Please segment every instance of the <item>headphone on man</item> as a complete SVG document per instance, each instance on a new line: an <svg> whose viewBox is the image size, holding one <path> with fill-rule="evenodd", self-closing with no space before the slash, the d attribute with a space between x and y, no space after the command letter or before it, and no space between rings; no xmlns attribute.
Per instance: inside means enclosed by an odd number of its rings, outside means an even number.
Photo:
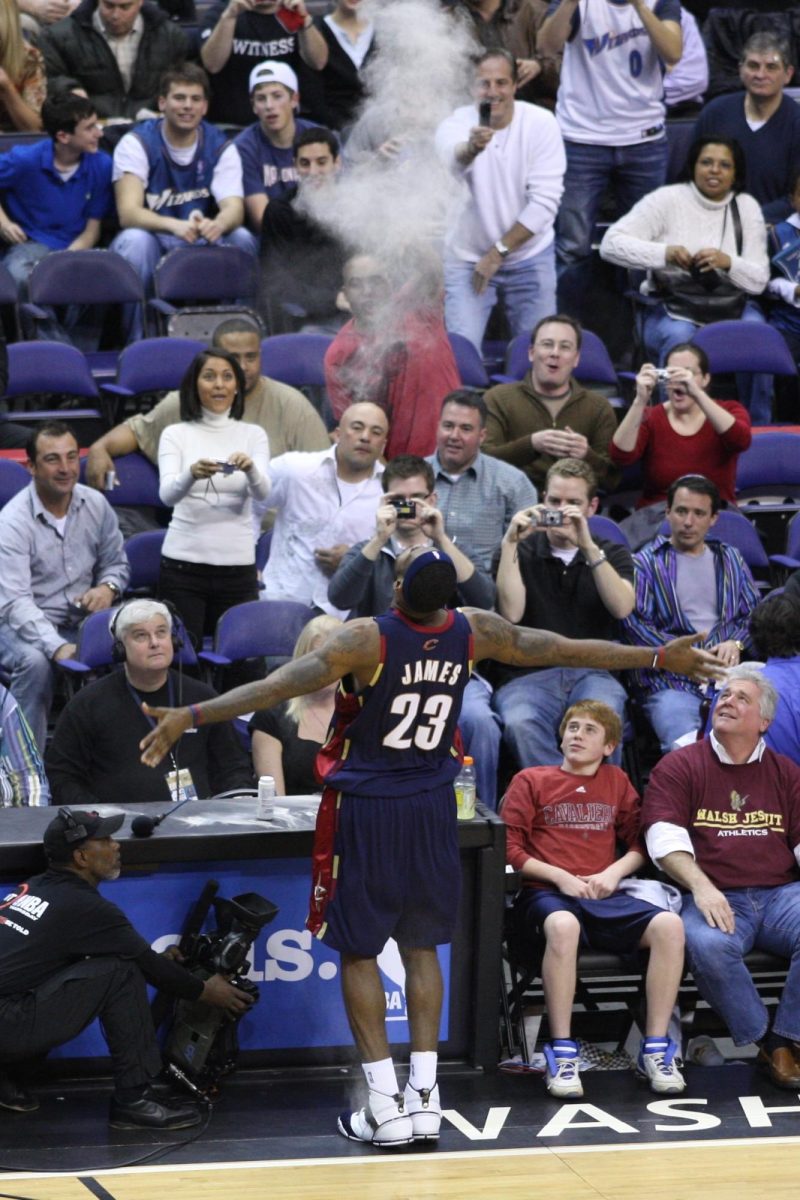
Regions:
<svg viewBox="0 0 800 1200"><path fill-rule="evenodd" d="M63 834L65 841L70 844L79 841L85 840L89 837L85 826L77 821L70 810L65 807L59 808L57 816L61 818L65 823L65 827Z"/></svg>
<svg viewBox="0 0 800 1200"><path fill-rule="evenodd" d="M127 607L133 604L142 602L142 598L136 598L127 601L118 607L109 625L109 630L112 640L112 662L117 663L124 663L126 659L126 650L123 642L117 631L120 617ZM183 625L180 615L174 605L169 600L159 600L155 602L166 608L172 618L171 631L171 638L174 655L177 657L185 644Z"/></svg>

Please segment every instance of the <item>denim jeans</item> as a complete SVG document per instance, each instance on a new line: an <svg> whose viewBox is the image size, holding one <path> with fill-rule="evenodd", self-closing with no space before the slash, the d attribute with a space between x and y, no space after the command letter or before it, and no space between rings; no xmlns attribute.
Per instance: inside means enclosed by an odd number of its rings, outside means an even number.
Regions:
<svg viewBox="0 0 800 1200"><path fill-rule="evenodd" d="M472 286L474 263L447 257L444 267L445 291L445 320L448 331L468 338L480 353L485 330L491 313L499 297L504 303L512 337L522 333L529 334L540 319L556 311L556 287L554 249L552 244L533 257L514 265L506 264L500 268L481 295L476 294Z"/></svg>
<svg viewBox="0 0 800 1200"><path fill-rule="evenodd" d="M496 810L497 804L497 779L501 733L499 721L491 707L491 689L481 679L471 678L464 692L459 725L466 753L473 757L476 777L477 798L487 807Z"/></svg>
<svg viewBox="0 0 800 1200"><path fill-rule="evenodd" d="M613 675L602 670L548 668L513 679L499 688L494 694L492 704L503 725L503 737L520 767L559 764L562 760L558 727L567 708L578 700L594 699L606 704L617 713L623 722L625 718L626 691ZM621 746L618 746L608 761L618 764L621 758Z"/></svg>
<svg viewBox="0 0 800 1200"><path fill-rule="evenodd" d="M676 740L691 731L696 731L700 725L700 712L702 699L697 693L672 689L664 689L648 694L642 701L642 707L658 739L663 753L667 753L675 748Z"/></svg>
<svg viewBox="0 0 800 1200"><path fill-rule="evenodd" d="M659 366L665 365L667 356L672 347L692 339L698 329L697 324L670 316L662 304L646 311L643 320L643 338L646 356ZM737 388L741 402L748 408L753 425L771 424L772 418L773 378L770 374L756 372L752 373L737 373ZM748 300L740 320L764 324L767 320L758 305L753 301Z"/></svg>
<svg viewBox="0 0 800 1200"><path fill-rule="evenodd" d="M754 948L791 960L781 999L771 1027L777 1035L795 1041L800 1040L800 882L772 888L744 888L724 892L735 916L735 931L731 935L708 925L691 896L685 898L681 914L685 927L687 956L700 993L726 1023L735 1044L739 1046L759 1041L768 1029L768 1014L742 957Z"/></svg>
<svg viewBox="0 0 800 1200"><path fill-rule="evenodd" d="M592 237L601 201L609 183L614 187L618 215L624 215L638 200L664 183L666 179L668 152L667 141L665 137L658 140L622 147L565 142L567 161L564 190L556 225L556 252L559 274L572 267L580 267L591 253Z"/></svg>
<svg viewBox="0 0 800 1200"><path fill-rule="evenodd" d="M22 639L6 625L0 624L0 665L10 676L9 688L25 716L29 724L40 753L44 756L48 717L53 697L56 669L48 656L37 646ZM77 643L78 632L76 627L61 626L57 628L65 643Z"/></svg>
<svg viewBox="0 0 800 1200"><path fill-rule="evenodd" d="M153 295L153 278L158 263L165 254L176 248L186 248L189 243L171 234L152 233L143 229L132 228L124 230L114 238L109 248L127 261L134 269L142 281L146 299ZM234 245L253 255L257 255L257 242L249 231L240 227L218 240L217 245ZM142 322L139 307L135 305L126 305L124 319L126 342L140 340L143 335Z"/></svg>

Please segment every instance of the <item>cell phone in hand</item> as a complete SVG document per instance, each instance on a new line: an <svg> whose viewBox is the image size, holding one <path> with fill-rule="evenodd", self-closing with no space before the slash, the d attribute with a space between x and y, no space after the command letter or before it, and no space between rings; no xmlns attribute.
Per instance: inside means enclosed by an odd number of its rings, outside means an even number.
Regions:
<svg viewBox="0 0 800 1200"><path fill-rule="evenodd" d="M482 126L489 127L491 123L491 101L487 100L481 100L478 106L479 116L479 125Z"/></svg>
<svg viewBox="0 0 800 1200"><path fill-rule="evenodd" d="M276 18L286 31L291 33L299 31L305 24L305 15L295 10L289 9L283 5L278 8L274 14Z"/></svg>
<svg viewBox="0 0 800 1200"><path fill-rule="evenodd" d="M239 469L232 463L215 460L215 464L220 470L222 474L229 475Z"/></svg>

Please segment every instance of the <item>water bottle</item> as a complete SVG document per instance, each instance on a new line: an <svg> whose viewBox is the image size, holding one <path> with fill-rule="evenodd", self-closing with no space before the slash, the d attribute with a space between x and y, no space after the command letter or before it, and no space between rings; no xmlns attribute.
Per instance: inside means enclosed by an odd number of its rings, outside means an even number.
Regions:
<svg viewBox="0 0 800 1200"><path fill-rule="evenodd" d="M476 780L473 762L473 757L465 756L461 770L454 783L457 808L457 816L459 820L469 820L475 817L476 791Z"/></svg>
<svg viewBox="0 0 800 1200"><path fill-rule="evenodd" d="M256 819L264 821L272 820L275 815L275 801L276 789L274 777L269 776L260 776L258 783L258 790Z"/></svg>

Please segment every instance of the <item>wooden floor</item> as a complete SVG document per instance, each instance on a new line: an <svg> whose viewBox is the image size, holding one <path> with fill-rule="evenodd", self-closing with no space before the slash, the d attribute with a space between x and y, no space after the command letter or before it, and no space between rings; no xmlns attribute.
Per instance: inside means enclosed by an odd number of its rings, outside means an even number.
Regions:
<svg viewBox="0 0 800 1200"><path fill-rule="evenodd" d="M279 1164L205 1166L200 1169L154 1167L82 1177L38 1177L11 1175L0 1180L1 1195L44 1200L173 1200L311 1200L352 1200L352 1196L373 1200L490 1200L522 1200L539 1197L555 1200L741 1200L796 1200L800 1183L800 1138L745 1141L708 1145L679 1143L668 1149L641 1148L597 1150L486 1151L466 1154L432 1153L344 1161L339 1159L304 1162L287 1161Z"/></svg>
<svg viewBox="0 0 800 1200"><path fill-rule="evenodd" d="M445 1109L440 1144L422 1152L404 1148L391 1153L343 1140L336 1132L336 1117L343 1107L360 1102L360 1072L347 1070L285 1078L268 1072L241 1071L228 1080L206 1126L169 1135L111 1132L106 1124L110 1080L46 1081L36 1088L42 1104L37 1114L0 1116L0 1200L311 1200L561 1200L796 1200L800 1191L800 1094L777 1090L749 1061L718 1067L687 1066L687 1091L680 1097L655 1098L630 1070L584 1072L585 1098L579 1103L559 1103L547 1095L540 1075L497 1072L485 1075L456 1068L440 1076Z"/></svg>

